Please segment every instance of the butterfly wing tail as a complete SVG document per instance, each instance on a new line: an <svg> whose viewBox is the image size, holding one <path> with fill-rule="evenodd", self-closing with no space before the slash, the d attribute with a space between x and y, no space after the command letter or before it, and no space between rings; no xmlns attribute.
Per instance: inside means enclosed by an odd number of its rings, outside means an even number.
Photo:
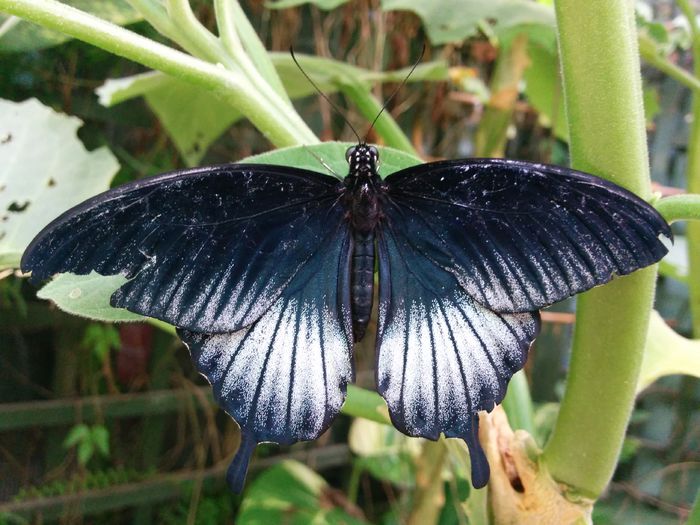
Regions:
<svg viewBox="0 0 700 525"><path fill-rule="evenodd" d="M226 480L231 490L236 493L241 493L244 486L251 457L255 450L257 443L252 434L248 432L241 432L241 439L239 447L232 461L227 470L226 476Z"/></svg>

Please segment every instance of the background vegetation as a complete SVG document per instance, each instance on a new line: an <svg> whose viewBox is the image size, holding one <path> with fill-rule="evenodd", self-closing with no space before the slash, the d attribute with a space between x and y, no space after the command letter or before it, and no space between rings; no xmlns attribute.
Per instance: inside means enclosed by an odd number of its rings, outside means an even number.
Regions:
<svg viewBox="0 0 700 525"><path fill-rule="evenodd" d="M699 414L700 338L700 226L683 220L700 217L700 59L700 32L691 0L629 3L625 0L551 1L509 0L334 0L261 2L225 0L0 0L0 445L0 523L278 523L590 523L700 523ZM386 424L384 404L373 392L373 347L365 342L356 352L357 383L334 427L317 441L288 447L260 446L244 496L229 495L222 478L238 439L236 426L212 404L209 391L169 326L152 322L113 323L141 318L106 306L109 292L119 285L118 278L61 276L37 292L15 269L26 243L49 219L88 196L130 180L186 166L231 162L281 147L261 160L321 169L310 150L343 173L345 145L319 141L354 140L352 132L295 68L287 51L293 45L309 75L342 107L355 128L365 130L426 43L426 57L378 123L370 140L391 147L383 157L385 173L421 159L496 156L573 165L616 181L650 199L674 225L677 244L661 264L654 313L650 310L657 269L647 270L551 308L525 370L513 379L503 408L487 420L483 437L495 472L489 489L471 490L466 449L452 439L433 443L403 437Z"/></svg>

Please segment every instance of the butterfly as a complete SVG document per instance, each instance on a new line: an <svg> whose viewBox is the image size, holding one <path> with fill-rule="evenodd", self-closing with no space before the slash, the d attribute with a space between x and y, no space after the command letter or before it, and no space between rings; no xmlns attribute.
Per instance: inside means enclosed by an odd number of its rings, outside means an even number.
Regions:
<svg viewBox="0 0 700 525"><path fill-rule="evenodd" d="M663 239L672 239L670 228L653 207L625 189L593 175L556 166L497 159L450 160L412 166L382 178L378 175L379 149L362 141L347 150L348 175L340 179L318 172L283 165L233 164L166 173L111 189L65 212L40 232L25 251L20 266L36 283L59 272L121 274L130 279L111 295L111 305L173 324L197 366L211 384L216 401L241 426L241 444L226 474L232 490L242 491L251 455L260 441L287 444L316 438L327 429L343 405L348 383L353 380L352 345L363 338L373 309L375 263L378 268L376 381L395 428L410 436L462 438L470 451L473 486L482 488L489 480L489 465L478 439L479 411L490 411L503 400L510 377L522 367L540 327L540 308L659 261L668 251Z"/></svg>

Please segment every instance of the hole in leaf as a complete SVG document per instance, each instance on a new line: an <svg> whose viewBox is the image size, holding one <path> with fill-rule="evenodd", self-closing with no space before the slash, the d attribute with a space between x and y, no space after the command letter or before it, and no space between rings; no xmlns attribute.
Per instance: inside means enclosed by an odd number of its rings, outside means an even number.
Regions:
<svg viewBox="0 0 700 525"><path fill-rule="evenodd" d="M30 205L30 201L28 199L26 202L20 203L16 201L11 203L7 210L11 212L22 212L26 210L29 206Z"/></svg>

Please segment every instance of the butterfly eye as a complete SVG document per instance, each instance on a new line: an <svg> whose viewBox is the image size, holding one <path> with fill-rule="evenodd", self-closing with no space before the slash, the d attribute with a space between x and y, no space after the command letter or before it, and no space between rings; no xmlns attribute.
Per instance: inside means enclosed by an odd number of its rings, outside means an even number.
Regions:
<svg viewBox="0 0 700 525"><path fill-rule="evenodd" d="M354 146L349 148L348 148L345 155L346 159L347 162L350 163L350 160L355 151L356 147Z"/></svg>
<svg viewBox="0 0 700 525"><path fill-rule="evenodd" d="M379 156L379 154L377 148L373 146L370 146L369 149L370 153L374 160L377 160Z"/></svg>

